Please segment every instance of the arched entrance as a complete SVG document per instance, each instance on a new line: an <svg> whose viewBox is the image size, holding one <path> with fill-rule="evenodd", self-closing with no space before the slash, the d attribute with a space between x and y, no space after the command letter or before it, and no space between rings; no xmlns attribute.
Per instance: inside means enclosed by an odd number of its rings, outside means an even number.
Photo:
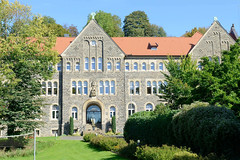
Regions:
<svg viewBox="0 0 240 160"><path fill-rule="evenodd" d="M87 108L86 115L86 122L92 124L92 121L96 122L94 123L96 124L100 124L102 123L101 110L99 106L97 105L91 105Z"/></svg>

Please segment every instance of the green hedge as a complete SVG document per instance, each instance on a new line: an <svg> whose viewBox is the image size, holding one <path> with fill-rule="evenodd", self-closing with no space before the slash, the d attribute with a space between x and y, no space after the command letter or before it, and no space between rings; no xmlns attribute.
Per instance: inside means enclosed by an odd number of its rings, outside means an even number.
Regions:
<svg viewBox="0 0 240 160"><path fill-rule="evenodd" d="M72 135L73 135L74 131L74 126L73 117L70 117L70 121L69 130L69 134Z"/></svg>
<svg viewBox="0 0 240 160"><path fill-rule="evenodd" d="M86 142L90 142L92 138L96 137L96 134L92 133L88 133L83 136L83 140Z"/></svg>
<svg viewBox="0 0 240 160"><path fill-rule="evenodd" d="M112 132L115 133L116 133L116 117L114 115L112 118Z"/></svg>
<svg viewBox="0 0 240 160"><path fill-rule="evenodd" d="M198 107L192 108L188 110L183 111L175 115L172 122L173 132L178 146L186 146L190 147L193 151L201 154L206 155L213 152L219 155L223 154L231 157L236 154L240 152L240 124L231 110L221 107L207 106L209 107Z"/></svg>
<svg viewBox="0 0 240 160"><path fill-rule="evenodd" d="M174 143L174 139L172 131L171 122L173 116L176 112L177 111L168 110L170 109L166 108L164 114L155 114L148 112L141 112L145 114L138 114L140 113L134 114L128 119L125 124L124 129L124 137L127 142L131 141L129 140L133 140L135 141L140 140L140 143L143 144L159 145L160 146L163 144L170 144L170 145Z"/></svg>

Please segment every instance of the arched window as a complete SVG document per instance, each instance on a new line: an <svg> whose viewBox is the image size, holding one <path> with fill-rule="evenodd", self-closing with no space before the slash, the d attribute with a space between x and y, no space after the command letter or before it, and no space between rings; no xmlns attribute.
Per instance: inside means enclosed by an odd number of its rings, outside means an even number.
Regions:
<svg viewBox="0 0 240 160"><path fill-rule="evenodd" d="M95 58L93 57L91 61L92 65L91 70L95 70L96 68L95 62Z"/></svg>
<svg viewBox="0 0 240 160"><path fill-rule="evenodd" d="M118 63L117 61L116 66L116 70L119 71L120 71L121 66L119 61Z"/></svg>
<svg viewBox="0 0 240 160"><path fill-rule="evenodd" d="M158 94L161 94L161 88L162 82L160 81L158 81Z"/></svg>
<svg viewBox="0 0 240 160"><path fill-rule="evenodd" d="M52 108L52 119L57 120L59 117L59 106L55 105L53 105Z"/></svg>
<svg viewBox="0 0 240 160"><path fill-rule="evenodd" d="M132 81L130 81L130 94L134 94L134 82Z"/></svg>
<svg viewBox="0 0 240 160"><path fill-rule="evenodd" d="M107 65L107 70L111 70L112 69L112 65L111 62L108 62Z"/></svg>
<svg viewBox="0 0 240 160"><path fill-rule="evenodd" d="M70 62L67 62L66 70L69 71L71 70L71 66Z"/></svg>
<svg viewBox="0 0 240 160"><path fill-rule="evenodd" d="M100 56L98 59L98 70L101 70L102 72L102 58Z"/></svg>
<svg viewBox="0 0 240 160"><path fill-rule="evenodd" d="M147 94L151 94L152 93L151 90L151 82L149 80L147 83Z"/></svg>
<svg viewBox="0 0 240 160"><path fill-rule="evenodd" d="M163 63L161 61L159 64L159 70L162 71L163 71Z"/></svg>
<svg viewBox="0 0 240 160"><path fill-rule="evenodd" d="M135 113L135 105L131 103L128 105L128 114L129 116Z"/></svg>
<svg viewBox="0 0 240 160"><path fill-rule="evenodd" d="M116 115L116 110L114 106L111 106L110 109L110 118L111 118Z"/></svg>
<svg viewBox="0 0 240 160"><path fill-rule="evenodd" d="M138 71L138 63L136 61L134 64L134 71Z"/></svg>
<svg viewBox="0 0 240 160"><path fill-rule="evenodd" d="M80 70L80 63L78 62L76 62L75 70L78 71Z"/></svg>
<svg viewBox="0 0 240 160"><path fill-rule="evenodd" d="M153 81L153 94L156 94L157 92L157 85L156 81Z"/></svg>
<svg viewBox="0 0 240 160"><path fill-rule="evenodd" d="M60 61L57 65L57 70L60 71L61 71L61 63Z"/></svg>
<svg viewBox="0 0 240 160"><path fill-rule="evenodd" d="M127 61L125 64L125 70L128 71L129 71L129 63Z"/></svg>
<svg viewBox="0 0 240 160"><path fill-rule="evenodd" d="M76 81L73 81L72 84L72 94L76 94Z"/></svg>
<svg viewBox="0 0 240 160"><path fill-rule="evenodd" d="M82 82L80 81L78 81L78 94L82 95Z"/></svg>
<svg viewBox="0 0 240 160"><path fill-rule="evenodd" d="M48 95L52 95L52 83L50 82L48 82Z"/></svg>
<svg viewBox="0 0 240 160"><path fill-rule="evenodd" d="M202 67L201 62L198 62L198 69L201 70L202 70Z"/></svg>
<svg viewBox="0 0 240 160"><path fill-rule="evenodd" d="M101 95L105 94L104 93L104 85L103 81L100 81L99 84L99 90Z"/></svg>
<svg viewBox="0 0 240 160"><path fill-rule="evenodd" d="M89 60L86 56L85 61L85 70L89 70Z"/></svg>
<svg viewBox="0 0 240 160"><path fill-rule="evenodd" d="M153 111L153 105L149 103L146 105L146 111Z"/></svg>
<svg viewBox="0 0 240 160"><path fill-rule="evenodd" d="M86 81L84 81L84 95L88 95L88 82Z"/></svg>
<svg viewBox="0 0 240 160"><path fill-rule="evenodd" d="M155 63L152 62L151 65L151 70L154 71L155 69Z"/></svg>
<svg viewBox="0 0 240 160"><path fill-rule="evenodd" d="M111 94L114 95L115 95L115 81L111 81Z"/></svg>
<svg viewBox="0 0 240 160"><path fill-rule="evenodd" d="M109 81L105 81L105 94L109 94L110 90Z"/></svg>
<svg viewBox="0 0 240 160"><path fill-rule="evenodd" d="M141 94L140 93L139 81L136 81L135 84L135 94L137 95Z"/></svg>
<svg viewBox="0 0 240 160"><path fill-rule="evenodd" d="M142 70L145 71L146 71L146 63L144 61L142 64Z"/></svg>
<svg viewBox="0 0 240 160"><path fill-rule="evenodd" d="M57 95L57 82L54 82L53 85L53 94L56 95Z"/></svg>
<svg viewBox="0 0 240 160"><path fill-rule="evenodd" d="M73 107L72 110L72 115L73 119L77 120L78 116L77 110L78 111L76 107Z"/></svg>
<svg viewBox="0 0 240 160"><path fill-rule="evenodd" d="M42 82L42 95L46 95L46 82Z"/></svg>

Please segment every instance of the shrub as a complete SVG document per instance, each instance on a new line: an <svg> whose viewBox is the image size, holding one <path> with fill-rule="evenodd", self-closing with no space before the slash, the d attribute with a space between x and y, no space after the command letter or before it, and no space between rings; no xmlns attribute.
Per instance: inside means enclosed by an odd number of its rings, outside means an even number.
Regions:
<svg viewBox="0 0 240 160"><path fill-rule="evenodd" d="M92 133L88 133L83 136L83 140L86 142L90 142L92 138L96 137L96 134Z"/></svg>
<svg viewBox="0 0 240 160"><path fill-rule="evenodd" d="M191 147L192 150L203 155L206 155L213 152L219 155L223 154L231 157L239 153L240 143L240 123L236 118L233 112L227 108L221 107L207 106L209 107L195 107L188 109L190 110L185 110L175 115L172 121L173 127L173 131L176 141L179 146L186 146Z"/></svg>
<svg viewBox="0 0 240 160"><path fill-rule="evenodd" d="M69 134L72 135L73 135L74 130L74 126L73 117L70 117L70 125L69 132L70 130Z"/></svg>
<svg viewBox="0 0 240 160"><path fill-rule="evenodd" d="M191 153L188 149L182 148L178 148L174 146L170 146L164 145L161 147L151 147L144 145L146 146L141 147L137 147L136 156L139 160L176 160L180 160L182 159L178 157L183 157L187 159L183 159L185 160L194 160L198 158L198 155Z"/></svg>
<svg viewBox="0 0 240 160"><path fill-rule="evenodd" d="M131 159L136 159L135 152L136 152L137 144L137 143L132 140L131 139L127 146L123 147L119 150L119 154L124 157Z"/></svg>
<svg viewBox="0 0 240 160"><path fill-rule="evenodd" d="M112 129L113 133L116 133L116 117L114 115L112 118Z"/></svg>
<svg viewBox="0 0 240 160"><path fill-rule="evenodd" d="M127 146L127 142L123 139L122 138L110 137L106 137L99 135L94 137L90 140L90 143L96 147L100 148L102 150L118 152L120 149L126 146Z"/></svg>
<svg viewBox="0 0 240 160"><path fill-rule="evenodd" d="M171 124L172 118L176 111L170 110L169 108L165 107L165 109L161 107L161 112L152 113L148 112L145 114L146 110L140 117L140 114L135 114L128 119L125 124L124 129L124 137L127 142L131 141L129 140L133 140L135 141L140 140L142 145L143 144L149 144L162 146L160 145L165 144L172 144L175 142L174 141ZM150 117L149 114L153 114Z"/></svg>

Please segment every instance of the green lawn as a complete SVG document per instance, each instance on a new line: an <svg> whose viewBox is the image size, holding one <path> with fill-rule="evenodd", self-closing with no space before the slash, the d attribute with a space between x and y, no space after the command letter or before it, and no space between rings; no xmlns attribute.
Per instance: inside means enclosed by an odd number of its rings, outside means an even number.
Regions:
<svg viewBox="0 0 240 160"><path fill-rule="evenodd" d="M55 139L51 137L52 138L38 138L38 141L51 141L55 144L53 146L47 147L43 149L41 145L38 147L40 147L38 152L37 153L36 160L124 160L126 159L122 158L115 154L111 152L107 151L101 151L95 148L91 147L89 143L84 142L76 140L55 140ZM25 157L16 157L4 159L5 160L33 160L33 156L29 156Z"/></svg>

